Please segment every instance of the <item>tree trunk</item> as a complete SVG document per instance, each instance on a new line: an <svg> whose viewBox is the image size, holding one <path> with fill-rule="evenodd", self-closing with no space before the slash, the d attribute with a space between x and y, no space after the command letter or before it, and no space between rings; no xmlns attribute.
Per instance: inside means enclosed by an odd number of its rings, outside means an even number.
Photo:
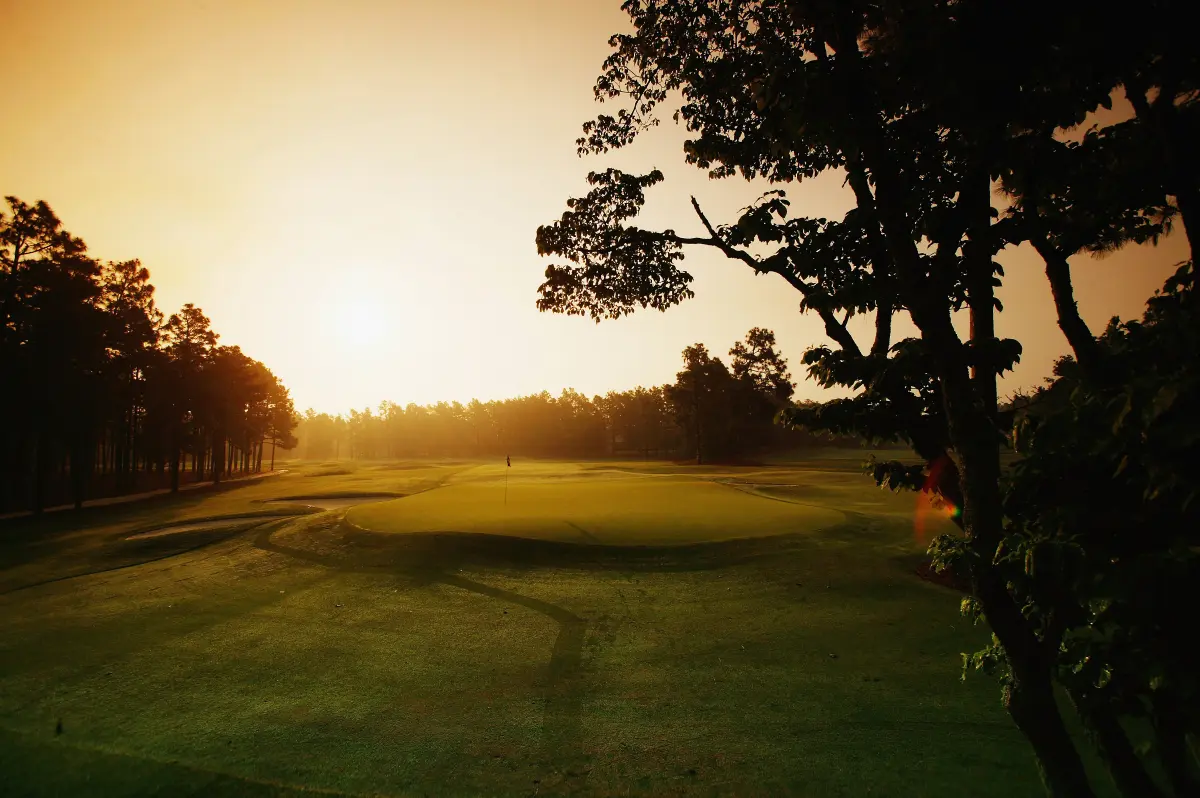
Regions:
<svg viewBox="0 0 1200 798"><path fill-rule="evenodd" d="M1198 244L1200 244L1200 205L1200 191L1181 189L1176 195L1176 204L1183 222L1184 229L1189 245L1190 260L1194 263L1200 263L1200 256L1198 256Z"/></svg>
<svg viewBox="0 0 1200 798"><path fill-rule="evenodd" d="M0 429L0 514L6 513L9 509L11 501L10 494L11 489L10 456L9 440L6 429ZM6 414L2 416L7 418Z"/></svg>
<svg viewBox="0 0 1200 798"><path fill-rule="evenodd" d="M1154 731L1159 757L1177 798L1200 798L1200 781L1195 772L1195 760L1187 741L1187 724L1177 705L1173 704L1166 697L1155 697L1153 710Z"/></svg>
<svg viewBox="0 0 1200 798"><path fill-rule="evenodd" d="M39 419L38 428L34 443L35 447L33 461L34 471L33 475L31 499L31 509L34 514L40 514L44 511L45 489L45 478L47 455L47 436L42 428L43 423Z"/></svg>
<svg viewBox="0 0 1200 798"><path fill-rule="evenodd" d="M1014 667L1013 683L1005 689L1005 705L1015 723L1032 745L1043 782L1051 798L1095 798L1078 753L1064 725L1056 704L1051 681L1046 673L1031 673L1018 676Z"/></svg>
<svg viewBox="0 0 1200 798"><path fill-rule="evenodd" d="M1117 717L1109 707L1100 700L1091 700L1075 691L1069 691L1072 702L1120 792L1126 798L1164 798L1164 794L1154 782L1138 757Z"/></svg>
<svg viewBox="0 0 1200 798"><path fill-rule="evenodd" d="M171 429L170 438L170 489L172 493L177 493L180 488L180 461L182 456L181 437L177 424L173 424Z"/></svg>
<svg viewBox="0 0 1200 798"><path fill-rule="evenodd" d="M949 441L959 461L963 506L963 527L976 556L972 570L972 588L988 622L1003 647L1013 675L1004 695L1009 713L1032 746L1047 790L1056 798L1094 798L1083 764L1064 726L1054 698L1049 664L1040 653L1037 639L992 562L1004 531L999 482L999 435L995 425L996 405L987 406L971 380L966 361L968 352L955 331L944 291L928 273L906 210L909 188L879 126L864 122L862 145L864 161L875 177L875 204L899 285L906 287L899 303L906 306L935 365L935 374L941 391ZM855 46L845 48L847 57L854 58L860 53ZM977 304L972 309L980 314L994 310Z"/></svg>
<svg viewBox="0 0 1200 798"><path fill-rule="evenodd" d="M1073 290L1069 262L1043 235L1030 240L1032 244L1045 263L1045 271L1050 284L1057 313L1058 323L1074 352L1075 358L1086 374L1097 374L1101 357L1100 346L1092 332L1079 313Z"/></svg>
<svg viewBox="0 0 1200 798"><path fill-rule="evenodd" d="M211 455L211 480L215 485L220 483L223 474L224 468L225 443L223 437L218 433L214 432L212 436Z"/></svg>
<svg viewBox="0 0 1200 798"><path fill-rule="evenodd" d="M968 276L968 300L970 311L970 339L973 349L973 362L969 372L973 387L987 414L994 422L997 415L997 371L995 361L983 354L994 351L993 344L996 339L994 321L995 299L993 282L995 271L992 254L991 231L991 186L990 177L986 171L969 177L962 187L960 205L965 205L970 219L967 229L968 240L963 248L963 255Z"/></svg>
<svg viewBox="0 0 1200 798"><path fill-rule="evenodd" d="M972 589L992 630L1000 642L1010 665L1012 682L1005 692L1005 706L1032 746L1046 788L1053 798L1094 798L1082 761L1065 727L1054 697L1051 679L1051 663L992 561L1003 534L1003 511L1000 494L999 434L995 426L995 375L971 378L965 362L966 349L953 331L948 309L933 309L919 297L913 297L914 318L935 357L951 443L958 458L963 528L976 555L971 569ZM979 317L973 329L984 336L989 326Z"/></svg>
<svg viewBox="0 0 1200 798"><path fill-rule="evenodd" d="M76 510L82 509L83 504L86 497L86 487L87 463L91 461L88 456L89 448L87 437L80 434L73 443L71 450L70 471L73 503Z"/></svg>

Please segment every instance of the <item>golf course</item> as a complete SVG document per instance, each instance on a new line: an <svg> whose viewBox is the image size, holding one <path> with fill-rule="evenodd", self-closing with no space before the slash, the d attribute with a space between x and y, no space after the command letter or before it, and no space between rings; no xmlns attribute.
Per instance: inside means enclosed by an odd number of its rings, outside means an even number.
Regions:
<svg viewBox="0 0 1200 798"><path fill-rule="evenodd" d="M985 635L960 618L956 591L917 576L927 536L949 528L944 517L918 517L913 497L876 489L860 471L862 452L832 452L785 465L697 467L667 463L529 461L293 462L271 475L177 495L5 521L0 529L0 789L4 795L621 795L625 794L879 796L1037 794L1041 788L1027 744L1004 712L995 683L981 676L960 681L959 652L975 649Z"/></svg>

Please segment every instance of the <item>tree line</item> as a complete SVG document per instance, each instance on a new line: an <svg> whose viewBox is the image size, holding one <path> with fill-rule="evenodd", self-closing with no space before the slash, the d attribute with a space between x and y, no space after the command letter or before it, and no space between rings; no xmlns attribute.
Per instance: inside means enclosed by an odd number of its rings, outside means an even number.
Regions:
<svg viewBox="0 0 1200 798"><path fill-rule="evenodd" d="M1200 796L1200 771L1192 744L1200 732L1200 647L1191 628L1200 591L1200 512L1194 468L1200 457L1200 323L1195 267L1200 205L1200 55L1187 20L1194 9L1179 0L1151 0L1126 13L1077 0L839 0L627 0L632 31L615 35L595 86L596 99L623 106L584 123L578 153L596 156L626 146L668 114L686 126L685 160L716 178L762 178L795 192L819 174L835 174L852 190L853 207L839 218L794 216L786 190L775 188L727 223L714 223L693 197L699 236L636 226L647 190L664 181L662 172L592 171L586 195L570 199L560 218L536 230L538 253L553 257L537 302L541 310L613 319L641 308L666 309L692 297L691 276L682 265L687 248L706 247L798 294L804 310L820 317L829 341L803 354L809 376L823 385L852 389L851 397L786 411L789 424L910 446L923 463L873 463L874 480L890 489L927 491L949 508L959 530L933 542L934 563L962 575L968 588L962 610L993 633L991 646L964 656L965 671L978 669L1000 677L1004 706L1029 743L1049 794L1082 798L1097 794L1078 746L1092 744L1118 790L1127 797ZM1039 254L1069 355L1058 365L1054 385L1011 408L997 401L997 378L1020 360L1021 344L996 335L1000 251L1025 244ZM1083 256L1157 239L1182 225L1191 253L1138 321L1115 322L1098 336L1078 313L1071 276ZM855 335L847 322L864 314L874 323L867 336ZM1063 711L1077 714L1087 738L1072 736ZM916 335L898 340L895 318L911 321Z"/></svg>
<svg viewBox="0 0 1200 798"><path fill-rule="evenodd" d="M469 457L514 455L569 458L618 457L689 459L699 463L742 459L776 451L815 445L859 446L859 438L788 429L774 423L779 412L792 406L794 385L772 331L756 327L729 350L729 366L698 343L683 351L683 367L673 383L590 397L568 388L556 397L547 392L497 401L443 402L428 406L383 402L377 409L351 410L346 416L306 411L295 434L300 443L293 454L306 459L364 459L420 457Z"/></svg>
<svg viewBox="0 0 1200 798"><path fill-rule="evenodd" d="M29 204L9 195L0 224L0 418L0 513L44 508L66 502L79 507L87 499L166 487L177 491L181 484L262 470L264 457L271 466L275 446L289 447L297 420L288 390L269 369L234 346L221 346L208 318L191 303L167 318L156 306L149 271L137 260L103 262L90 256L83 240L70 234L46 202Z"/></svg>

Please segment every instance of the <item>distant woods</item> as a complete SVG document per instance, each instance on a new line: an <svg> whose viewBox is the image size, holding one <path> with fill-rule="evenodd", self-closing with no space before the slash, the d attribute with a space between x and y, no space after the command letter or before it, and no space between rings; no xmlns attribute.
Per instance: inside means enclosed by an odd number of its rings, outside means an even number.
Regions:
<svg viewBox="0 0 1200 798"><path fill-rule="evenodd" d="M743 459L774 451L814 445L858 445L858 440L786 429L773 422L779 411L792 406L793 385L784 358L778 353L773 332L755 327L730 350L729 366L698 343L683 350L683 366L674 383L591 397L567 389L556 397L547 392L499 401L422 405L385 402L375 411L368 409L335 416L307 411L297 431L299 456L312 459L364 459L430 456L472 457L514 455L583 458L612 456L623 457L688 459L700 462Z"/></svg>
<svg viewBox="0 0 1200 798"><path fill-rule="evenodd" d="M296 417L287 389L269 369L234 346L221 346L204 313L190 303L167 318L156 306L149 271L138 261L102 262L90 256L83 241L67 232L45 201L30 205L10 195L0 220L0 416L0 512L39 510L51 505L166 487L258 471L271 462L275 445L292 446Z"/></svg>

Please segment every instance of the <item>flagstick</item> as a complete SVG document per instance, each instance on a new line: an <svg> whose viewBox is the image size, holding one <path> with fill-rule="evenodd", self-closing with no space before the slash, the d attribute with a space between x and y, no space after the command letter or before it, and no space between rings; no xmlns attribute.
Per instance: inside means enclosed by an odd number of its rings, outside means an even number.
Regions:
<svg viewBox="0 0 1200 798"><path fill-rule="evenodd" d="M507 502L508 473L509 467L506 466L505 475L504 505L506 506Z"/></svg>

